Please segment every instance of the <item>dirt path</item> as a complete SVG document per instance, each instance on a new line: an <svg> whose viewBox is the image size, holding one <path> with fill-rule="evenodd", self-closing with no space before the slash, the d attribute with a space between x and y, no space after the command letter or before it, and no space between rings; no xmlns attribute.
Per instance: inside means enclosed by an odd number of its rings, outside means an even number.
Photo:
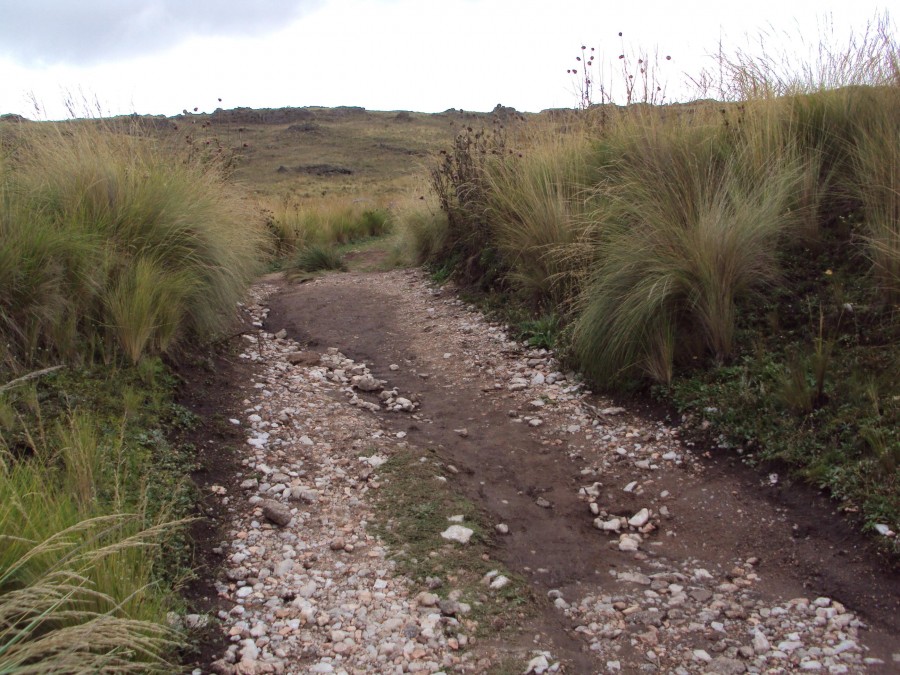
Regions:
<svg viewBox="0 0 900 675"><path fill-rule="evenodd" d="M354 424L376 423L386 438L403 438L403 446L435 449L442 460L456 468L451 482L495 522L507 525L509 534L496 536L492 556L530 583L542 608L522 626L523 644L550 653L549 661L572 673L615 672L897 672L900 592L897 573L815 493L780 480L775 484L727 458L685 445L671 424L629 413L584 392L572 375L559 373L551 354L525 351L446 291L430 288L418 270L383 273L332 275L307 284L282 286L269 299L264 329L269 336L283 330L306 350L319 353L337 350L418 406L412 414L386 412L377 392L331 391L337 398L331 417L352 409ZM339 658L297 667L285 672L342 672ZM442 661L436 645L435 667L481 672L476 662ZM346 405L350 395L377 412ZM325 378L338 379L339 364L330 365ZM226 599L241 586L219 589ZM418 671L407 664L395 672ZM241 656L232 648L231 664Z"/></svg>

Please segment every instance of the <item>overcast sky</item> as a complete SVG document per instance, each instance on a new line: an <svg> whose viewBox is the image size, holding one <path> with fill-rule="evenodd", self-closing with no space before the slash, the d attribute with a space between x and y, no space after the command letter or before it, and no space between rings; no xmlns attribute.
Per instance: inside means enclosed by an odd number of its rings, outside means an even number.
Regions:
<svg viewBox="0 0 900 675"><path fill-rule="evenodd" d="M65 116L66 91L98 101L104 113L176 114L185 108L211 112L214 108L359 105L374 110L441 111L451 107L485 111L500 103L525 111L578 105L574 82L565 72L574 65L582 43L612 61L624 48L657 50L662 58L670 93L679 92L686 73L695 75L722 41L726 49L766 30L773 35L785 30L793 38L781 42L770 36L764 49L796 48L805 38L812 45L826 16L837 33L863 29L887 4L865 0L741 0L620 1L602 0L0 0L0 112L55 119ZM44 109L36 114L33 99Z"/></svg>

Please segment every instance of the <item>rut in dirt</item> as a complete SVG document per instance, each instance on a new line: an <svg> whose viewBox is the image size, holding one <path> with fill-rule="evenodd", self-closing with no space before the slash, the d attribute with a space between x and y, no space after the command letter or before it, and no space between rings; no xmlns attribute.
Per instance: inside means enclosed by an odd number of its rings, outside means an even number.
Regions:
<svg viewBox="0 0 900 675"><path fill-rule="evenodd" d="M577 490L587 482L583 474L591 459L567 450L567 441L549 440L522 424L510 424L511 417L522 413L513 397L464 365L457 352L466 346L466 336L453 335L433 317L420 314L376 274L347 274L287 287L271 299L267 330L284 330L314 351L336 347L353 359L367 363L376 375L418 398L425 421L394 417L387 421L418 446L436 448L445 459L460 469L464 494L484 509L495 521L509 524L510 534L497 540L496 558L528 580L540 595L557 588L567 597L580 595L595 587L615 590L608 570L634 568L635 556L610 547L593 527ZM654 491L673 494L677 537L659 538L650 557L724 565L739 557L757 557L766 583L760 592L773 598L824 595L835 596L863 614L872 627L867 636L872 652L889 659L900 628L900 587L896 570L843 520L835 516L828 501L799 485L778 491L762 490L756 474L726 458L708 464L700 482L674 471L655 480ZM609 495L621 508L636 510L641 500L620 491ZM560 626L567 626L561 614L549 613ZM639 422L652 429L659 422L645 419Z"/></svg>

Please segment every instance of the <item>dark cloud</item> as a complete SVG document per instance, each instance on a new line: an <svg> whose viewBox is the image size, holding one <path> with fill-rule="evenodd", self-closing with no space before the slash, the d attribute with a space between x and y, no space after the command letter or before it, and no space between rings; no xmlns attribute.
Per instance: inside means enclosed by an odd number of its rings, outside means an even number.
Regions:
<svg viewBox="0 0 900 675"><path fill-rule="evenodd" d="M279 28L295 18L320 6L325 0L0 0L0 54L30 65L59 63L86 64L155 52L170 47L191 36L200 35L259 35Z"/></svg>

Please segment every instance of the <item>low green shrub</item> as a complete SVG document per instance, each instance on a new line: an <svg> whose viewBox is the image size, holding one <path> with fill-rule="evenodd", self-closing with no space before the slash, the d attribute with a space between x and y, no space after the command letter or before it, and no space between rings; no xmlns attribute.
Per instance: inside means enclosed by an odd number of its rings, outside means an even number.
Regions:
<svg viewBox="0 0 900 675"><path fill-rule="evenodd" d="M309 273L321 271L346 271L346 265L340 253L332 246L313 245L300 250L292 260L287 268L289 272L302 272Z"/></svg>
<svg viewBox="0 0 900 675"><path fill-rule="evenodd" d="M177 564L168 571L165 558L179 547L187 499L183 471L169 456L173 451L160 434L151 441L144 430L159 424L170 385L141 383L155 379L150 358L142 374L101 372L45 376L43 382L23 384L0 394L0 672L170 672L178 668L170 661L186 638L168 626L168 613L179 606L171 591L178 578Z"/></svg>

